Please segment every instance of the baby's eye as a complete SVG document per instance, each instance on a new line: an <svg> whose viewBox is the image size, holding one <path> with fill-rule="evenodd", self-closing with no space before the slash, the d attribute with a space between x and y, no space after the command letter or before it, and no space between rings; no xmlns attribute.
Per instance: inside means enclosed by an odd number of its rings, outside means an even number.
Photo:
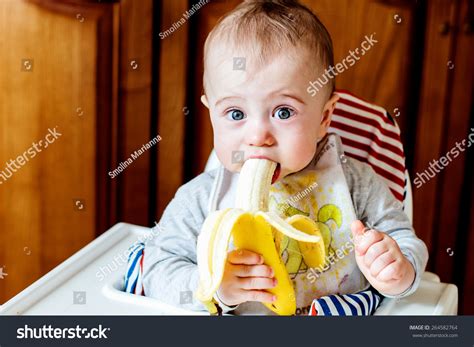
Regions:
<svg viewBox="0 0 474 347"><path fill-rule="evenodd" d="M284 119L282 120L288 119L292 116L294 115L294 110L291 109L287 107L281 107L276 110L273 116L277 116L280 119Z"/></svg>
<svg viewBox="0 0 474 347"><path fill-rule="evenodd" d="M231 117L233 121L234 120L237 121L241 120L246 117L245 116L243 112L239 110L233 109L235 110L230 110L226 115Z"/></svg>

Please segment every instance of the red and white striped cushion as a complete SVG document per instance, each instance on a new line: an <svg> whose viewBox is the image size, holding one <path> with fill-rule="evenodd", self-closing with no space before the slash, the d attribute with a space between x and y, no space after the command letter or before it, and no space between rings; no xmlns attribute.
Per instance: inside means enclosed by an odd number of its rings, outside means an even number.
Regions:
<svg viewBox="0 0 474 347"><path fill-rule="evenodd" d="M381 107L369 103L344 90L335 91L340 97L333 114L329 131L338 134L341 138L345 155L369 164L377 174L383 178L397 200L403 202L406 194L405 157L400 136L400 130L394 119Z"/></svg>

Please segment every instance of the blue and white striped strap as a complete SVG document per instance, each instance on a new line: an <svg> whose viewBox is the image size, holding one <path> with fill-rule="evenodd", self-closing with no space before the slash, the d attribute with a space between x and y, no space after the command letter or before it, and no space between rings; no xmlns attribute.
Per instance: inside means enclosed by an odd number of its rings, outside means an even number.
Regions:
<svg viewBox="0 0 474 347"><path fill-rule="evenodd" d="M382 300L382 296L374 289L371 288L354 294L333 295L325 296L313 300L310 310L309 315L314 316L366 316L371 315L376 311Z"/></svg>
<svg viewBox="0 0 474 347"><path fill-rule="evenodd" d="M128 250L129 253L127 266L125 274L125 280L124 291L128 293L140 295L144 295L144 290L142 282L143 274L143 266L144 252L145 244L140 242L132 245Z"/></svg>

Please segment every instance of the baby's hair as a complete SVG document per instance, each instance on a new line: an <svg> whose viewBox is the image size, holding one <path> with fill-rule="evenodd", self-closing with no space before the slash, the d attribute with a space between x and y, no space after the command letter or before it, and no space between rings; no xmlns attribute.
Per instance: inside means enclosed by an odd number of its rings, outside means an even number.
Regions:
<svg viewBox="0 0 474 347"><path fill-rule="evenodd" d="M257 66L246 68L256 69L273 57L281 53L286 48L302 49L302 54L309 54L309 59L314 59L314 66L319 67L313 71L314 76L308 76L308 80L312 80L318 74L322 74L326 68L334 65L332 40L327 30L315 14L309 9L295 0L246 0L233 10L222 17L207 37L204 48L204 71L206 71L206 57L214 40L219 40L237 52L245 51L256 60ZM334 79L330 79L327 85L329 95L335 90ZM206 88L206 81L204 77L204 88Z"/></svg>

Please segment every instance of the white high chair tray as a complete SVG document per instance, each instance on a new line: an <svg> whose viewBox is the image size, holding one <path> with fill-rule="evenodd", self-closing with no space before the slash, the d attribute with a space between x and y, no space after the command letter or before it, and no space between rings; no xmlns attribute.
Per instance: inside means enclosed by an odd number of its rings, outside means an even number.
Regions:
<svg viewBox="0 0 474 347"><path fill-rule="evenodd" d="M125 252L129 246L150 234L152 229L124 223L118 223L103 234L0 307L0 314L17 315L126 315L193 314L185 310L176 308L153 299L129 294L121 291L126 264L126 256ZM101 282L96 274L103 267L115 268L114 257L121 256L125 261L115 261L117 269L111 273L106 270L107 275ZM85 304L73 304L73 298L74 292L82 292L86 292Z"/></svg>
<svg viewBox="0 0 474 347"><path fill-rule="evenodd" d="M195 312L174 307L151 298L129 294L121 291L126 264L124 260L119 263L115 260L120 254L125 260L125 253L130 245L150 234L152 229L124 223L119 223L114 226L54 269L0 307L0 314L7 315L206 315L206 312ZM433 274L426 273L417 292L409 297L399 300L385 299L375 315L452 315L457 313L457 287L451 284L440 283L438 277ZM109 274L101 281L97 275L101 268L111 267L112 263L116 265L117 269ZM82 300L82 294L76 292L85 292L85 296ZM76 294L76 304L72 301Z"/></svg>

